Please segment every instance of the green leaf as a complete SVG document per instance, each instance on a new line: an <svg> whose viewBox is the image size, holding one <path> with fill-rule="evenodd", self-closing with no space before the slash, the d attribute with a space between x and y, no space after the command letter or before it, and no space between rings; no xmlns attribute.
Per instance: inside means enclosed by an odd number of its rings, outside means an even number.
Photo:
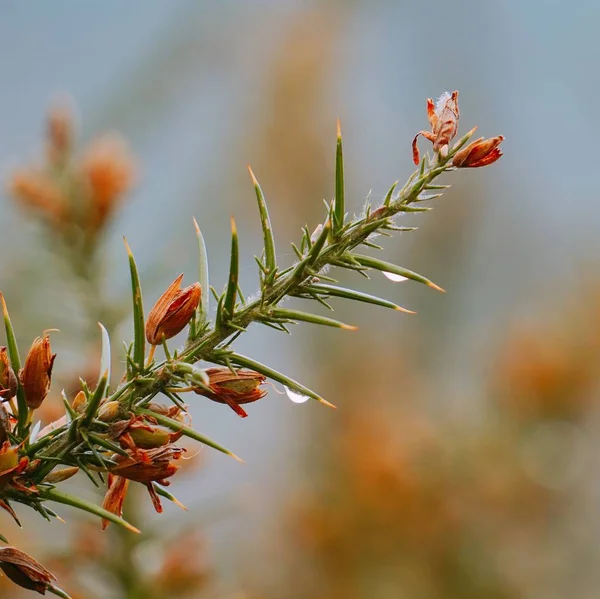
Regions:
<svg viewBox="0 0 600 599"><path fill-rule="evenodd" d="M250 166L247 167L252 180L255 190L259 211L263 233L264 243L265 269L267 275L274 275L276 268L276 257L274 239L270 220L264 195L262 190Z"/></svg>
<svg viewBox="0 0 600 599"><path fill-rule="evenodd" d="M80 423L81 428L88 429L97 413L101 402L104 396L108 381L108 371L105 371L102 375L97 384L97 386L94 392L90 398L87 404L84 415Z"/></svg>
<svg viewBox="0 0 600 599"><path fill-rule="evenodd" d="M231 231L232 229L231 245L230 268L227 288L224 301L223 306L228 318L232 318L234 313L237 296L239 271L239 254L237 230L233 216L231 219Z"/></svg>
<svg viewBox="0 0 600 599"><path fill-rule="evenodd" d="M328 238L331 231L331 221L329 218L324 225L321 231L314 242L306 258L306 264L310 266L316 262L320 256L320 254Z"/></svg>
<svg viewBox="0 0 600 599"><path fill-rule="evenodd" d="M319 294L323 294L329 296L339 297L352 300L360 301L366 303L377 305L410 314L415 314L415 312L402 307L390 301L365 293L328 284L315 283L306 289L309 291L313 291Z"/></svg>
<svg viewBox="0 0 600 599"><path fill-rule="evenodd" d="M38 487L40 498L67 505L83 510L121 526L132 532L141 533L138 529L116 515L97 505L82 499L65 493L55 488L48 488Z"/></svg>
<svg viewBox="0 0 600 599"><path fill-rule="evenodd" d="M390 272L424 284L440 292L445 292L443 289L425 277L417 273L390 263L368 256L356 254L351 254L352 258L358 262L362 266L385 272Z"/></svg>
<svg viewBox="0 0 600 599"><path fill-rule="evenodd" d="M268 313L273 317L287 321L299 321L339 328L346 330L357 330L357 327L343 323L339 321L326 317L300 311L286 309L274 308Z"/></svg>
<svg viewBox="0 0 600 599"><path fill-rule="evenodd" d="M29 412L25 397L24 389L20 381L19 373L21 366L20 358L16 339L4 297L0 291L0 300L2 304L7 343L8 352L12 368L17 378L17 418L18 416L17 427L18 433L21 438L25 437Z"/></svg>
<svg viewBox="0 0 600 599"><path fill-rule="evenodd" d="M201 301L198 307L198 314L201 318L201 320L207 320L209 315L209 305L210 291L209 274L207 253L205 241L197 222L195 218L193 220L198 241L199 257L199 280L202 290Z"/></svg>
<svg viewBox="0 0 600 599"><path fill-rule="evenodd" d="M135 409L136 414L142 414L150 416L156 420L160 424L176 432L180 432L185 436L211 447L235 459L240 462L244 461L235 454L208 438L191 428L181 423L166 416L144 408Z"/></svg>
<svg viewBox="0 0 600 599"><path fill-rule="evenodd" d="M145 336L144 313L142 295L137 266L133 255L125 237L124 240L128 255L131 278L133 306L134 334L133 361L139 372L144 372L145 348L146 339Z"/></svg>
<svg viewBox="0 0 600 599"><path fill-rule="evenodd" d="M385 197L383 205L387 208L389 206L392 200L393 194L398 184L398 180L392 184Z"/></svg>
<svg viewBox="0 0 600 599"><path fill-rule="evenodd" d="M156 483L152 483L154 489L157 494L172 502L183 510L188 511L186 506L179 501L175 496L170 493L163 487Z"/></svg>
<svg viewBox="0 0 600 599"><path fill-rule="evenodd" d="M46 590L51 593L63 599L72 599L72 598L68 593L52 584L47 584Z"/></svg>
<svg viewBox="0 0 600 599"><path fill-rule="evenodd" d="M249 368L258 372L269 378L279 382L286 386L323 404L332 408L336 407L316 393L293 379L261 363L243 355L232 352L229 356L230 361L239 366Z"/></svg>
<svg viewBox="0 0 600 599"><path fill-rule="evenodd" d="M337 124L336 164L335 181L335 203L333 223L333 228L334 234L339 234L344 224L345 212L345 203L343 151L341 130L339 118Z"/></svg>

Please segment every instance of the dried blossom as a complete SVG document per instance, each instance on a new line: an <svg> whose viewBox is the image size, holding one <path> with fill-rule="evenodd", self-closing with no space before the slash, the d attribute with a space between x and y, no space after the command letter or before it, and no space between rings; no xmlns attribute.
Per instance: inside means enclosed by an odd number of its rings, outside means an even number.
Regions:
<svg viewBox="0 0 600 599"><path fill-rule="evenodd" d="M129 480L123 477L109 474L108 479L108 489L103 502L103 508L121 517L123 512L123 506L129 484ZM110 521L103 519L102 522L102 530L106 529Z"/></svg>
<svg viewBox="0 0 600 599"><path fill-rule="evenodd" d="M184 274L180 274L157 301L149 314L146 326L146 339L152 345L158 345L165 339L170 339L183 330L193 316L200 300L202 291L199 283L195 283L181 290L181 282Z"/></svg>
<svg viewBox="0 0 600 599"><path fill-rule="evenodd" d="M39 408L48 393L50 387L52 368L56 354L52 354L50 344L50 338L46 333L43 337L39 337L34 340L25 361L25 364L20 373L20 378L24 389L25 397L28 407L33 410Z"/></svg>
<svg viewBox="0 0 600 599"><path fill-rule="evenodd" d="M13 173L8 185L8 192L22 208L40 211L52 225L59 227L65 224L68 220L67 201L62 191L52 178L44 172L31 168L19 170Z"/></svg>
<svg viewBox="0 0 600 599"><path fill-rule="evenodd" d="M414 164L420 164L420 156L417 144L418 137L422 136L432 142L434 151L440 153L443 157L447 156L449 144L456 135L458 130L459 113L458 102L458 90L452 93L444 92L435 104L431 98L427 99L427 109L428 117L431 127L431 131L420 131L414 138L412 143Z"/></svg>
<svg viewBox="0 0 600 599"><path fill-rule="evenodd" d="M181 468L173 462L179 459L184 450L168 444L168 446L145 450L130 451L129 458L116 453L111 459L118 464L112 467L109 476L109 487L102 506L109 511L121 516L123 504L127 491L129 481L134 481L142 483L146 486L155 509L158 513L162 513L162 506L159 497L154 488L154 481L166 487L170 482L166 480L175 474ZM103 530L109 524L103 519Z"/></svg>
<svg viewBox="0 0 600 599"><path fill-rule="evenodd" d="M88 225L92 231L98 231L103 228L118 206L123 196L132 186L135 174L135 167L133 159L125 141L119 135L110 134L99 138L92 142L85 152L81 161L80 169L87 184L91 201Z"/></svg>
<svg viewBox="0 0 600 599"><path fill-rule="evenodd" d="M173 462L179 459L184 450L180 448L169 445L165 447L154 448L147 450L139 450L140 456L131 454L128 458L118 454L111 458L117 464L111 468L111 472L116 475L141 483L162 482L174 475L181 467Z"/></svg>
<svg viewBox="0 0 600 599"><path fill-rule="evenodd" d="M489 165L497 161L503 154L499 147L504 138L502 135L487 139L480 138L457 152L452 161L453 166L460 168L475 168Z"/></svg>
<svg viewBox="0 0 600 599"><path fill-rule="evenodd" d="M259 386L267 379L264 375L254 371L241 369L234 373L227 368L211 368L206 370L209 380L210 391L204 388L196 388L195 392L217 402L226 404L234 410L240 417L245 418L247 414L240 405L254 402L262 398L267 392Z"/></svg>
<svg viewBox="0 0 600 599"><path fill-rule="evenodd" d="M16 376L11 366L11 365L6 347L2 346L0 349L0 398L6 400L13 398L16 394L18 384Z"/></svg>
<svg viewBox="0 0 600 599"><path fill-rule="evenodd" d="M43 595L49 590L56 589L53 583L57 580L55 576L29 555L13 547L7 546L0 548L0 568L9 579L16 584L26 589L36 591Z"/></svg>
<svg viewBox="0 0 600 599"><path fill-rule="evenodd" d="M10 421L10 417L7 411L2 403L0 403L0 444L4 444L8 439L8 434L12 429Z"/></svg>

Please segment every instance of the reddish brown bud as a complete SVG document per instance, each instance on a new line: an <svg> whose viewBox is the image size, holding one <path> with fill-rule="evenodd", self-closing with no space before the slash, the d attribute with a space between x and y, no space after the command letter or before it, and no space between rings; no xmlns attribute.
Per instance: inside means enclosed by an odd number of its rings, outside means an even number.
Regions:
<svg viewBox="0 0 600 599"><path fill-rule="evenodd" d="M0 548L0 568L9 579L14 583L26 589L36 591L44 596L47 590L56 588L53 583L57 580L55 576L29 555L13 547L6 546Z"/></svg>
<svg viewBox="0 0 600 599"><path fill-rule="evenodd" d="M50 341L49 337L46 333L42 338L36 338L33 342L25 361L25 364L20 374L21 382L23 386L26 400L28 407L33 410L39 408L46 396L50 388L52 368L56 354L51 353Z"/></svg>
<svg viewBox="0 0 600 599"><path fill-rule="evenodd" d="M146 338L151 345L159 345L165 339L170 339L182 331L192 318L200 300L202 291L199 282L183 289L179 288L184 274L180 274L158 300L150 312L146 325Z"/></svg>
<svg viewBox="0 0 600 599"><path fill-rule="evenodd" d="M17 387L17 378L11 366L6 346L5 348L3 345L0 349L0 399L8 400L16 395Z"/></svg>
<svg viewBox="0 0 600 599"><path fill-rule="evenodd" d="M260 400L267 392L259 386L266 380L265 376L255 371L239 369L235 374L227 368L211 368L205 371L209 378L209 386L212 392L202 388L195 389L196 393L205 396L214 401L228 405L241 417L247 417L247 413L239 405L249 403Z"/></svg>
<svg viewBox="0 0 600 599"><path fill-rule="evenodd" d="M459 113L458 102L458 91L455 91L451 94L444 92L435 104L430 97L427 101L427 109L428 117L431 127L431 131L420 131L414 138L412 143L414 163L418 165L420 161L420 156L417 144L418 137L422 136L432 142L434 151L440 153L443 157L447 156L449 144L456 135L458 130Z"/></svg>
<svg viewBox="0 0 600 599"><path fill-rule="evenodd" d="M12 429L9 415L7 411L2 403L0 403L0 445L8 440L8 434Z"/></svg>
<svg viewBox="0 0 600 599"><path fill-rule="evenodd" d="M453 166L460 168L473 168L487 166L497 161L503 155L498 146L504 139L502 135L488 139L480 138L459 151L454 157L452 162Z"/></svg>
<svg viewBox="0 0 600 599"><path fill-rule="evenodd" d="M62 468L55 470L45 477L43 482L47 483L54 484L65 481L73 477L79 472L79 468L75 466L67 467Z"/></svg>

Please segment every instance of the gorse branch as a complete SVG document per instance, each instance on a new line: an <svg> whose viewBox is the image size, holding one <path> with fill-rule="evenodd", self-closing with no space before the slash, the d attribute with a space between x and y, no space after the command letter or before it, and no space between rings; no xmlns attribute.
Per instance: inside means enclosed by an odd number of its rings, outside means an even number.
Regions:
<svg viewBox="0 0 600 599"><path fill-rule="evenodd" d="M305 226L299 245L291 244L298 258L292 266L282 267L278 262L267 202L259 182L249 167L263 233L264 250L257 260L260 289L256 299L245 301L239 282L240 249L235 221L231 221L230 263L227 284L220 295L210 287L206 246L199 225L194 221L199 247L199 281L182 289L183 274L177 277L146 316L143 305L141 283L133 253L125 241L130 266L134 339L127 348L125 372L116 388L110 389L111 344L108 331L101 325L102 347L100 374L94 389L84 382L74 400L64 397L65 416L40 430L33 417L48 393L54 359L47 334L33 342L22 368L8 310L2 297L8 350L0 348L0 397L8 403L8 410L0 404L0 505L16 518L11 502L23 503L49 519L56 516L47 503L62 503L98 515L106 527L110 521L132 531L137 530L122 519L122 508L129 482L138 482L147 488L156 511L162 510L160 497L177 502L164 488L178 469L183 450L176 443L183 435L237 459L235 454L193 428L183 395L190 392L229 406L240 418L248 415L242 406L260 399L267 393L263 386L267 378L283 384L294 402L310 398L332 407L322 396L291 377L234 350L234 342L253 322L288 332L291 324L304 322L350 330L355 327L318 314L280 306L287 297L309 299L329 307L332 298L364 302L404 312L412 312L386 299L336 285L331 268L349 269L365 275L377 270L396 280L412 279L441 292L442 288L418 273L363 253L362 248L382 249L372 241L375 236L414 229L397 225L397 217L404 213L425 212L431 208L422 203L439 197L447 186L433 183L445 171L489 165L500 157L501 136L468 144L474 129L452 145L458 130L458 92L427 103L431 131L421 131L413 142L413 157L418 168L400 190L395 182L379 206L367 204L361 218L347 218L342 137L338 122L336 149L335 197L327 207L322 223L312 232ZM83 172L91 172L90 218L80 211L74 215L47 202L48 190L23 185L24 174L12 192L22 204L36 207L55 235L68 237L73 227L99 235L116 198L99 192L116 188L106 184L107 177L120 176L119 168L102 156L100 165ZM81 471L96 485L108 485L102 508L58 490L56 485ZM35 591L53 590L53 580L44 575L33 581L31 569L3 558L0 549L0 569L17 568ZM167 342L187 328L187 340L182 348L172 351ZM416 143L419 135L433 143L433 153L421 157ZM52 160L65 160L64 138L56 138ZM212 292L216 301L214 323L209 315L209 297ZM166 357L157 362L154 349L162 346ZM51 189L51 177L43 182Z"/></svg>

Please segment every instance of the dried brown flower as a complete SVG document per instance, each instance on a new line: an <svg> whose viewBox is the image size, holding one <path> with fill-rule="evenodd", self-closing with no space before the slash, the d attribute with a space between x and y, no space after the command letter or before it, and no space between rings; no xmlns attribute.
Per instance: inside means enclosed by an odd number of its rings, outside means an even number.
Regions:
<svg viewBox="0 0 600 599"><path fill-rule="evenodd" d="M54 361L56 354L51 354L50 339L46 333L43 337L39 337L34 340L25 361L25 364L20 373L20 378L24 389L26 402L29 408L33 410L39 408L49 391L51 380L51 374Z"/></svg>
<svg viewBox="0 0 600 599"><path fill-rule="evenodd" d="M200 300L202 291L199 283L195 283L183 289L179 288L184 274L180 274L158 300L150 312L146 325L146 338L151 345L158 345L165 339L170 339L183 330L193 316Z"/></svg>
<svg viewBox="0 0 600 599"><path fill-rule="evenodd" d="M37 210L41 212L47 220L55 226L63 225L68 220L67 201L61 190L51 178L45 173L35 169L30 168L19 170L13 173L8 185L8 192L22 208Z"/></svg>
<svg viewBox="0 0 600 599"><path fill-rule="evenodd" d="M449 144L456 135L458 130L459 113L458 102L458 91L454 91L451 95L447 92L443 93L435 104L431 98L427 99L427 109L428 117L431 127L431 131L420 131L414 138L412 143L413 155L413 161L417 166L420 162L420 156L417 144L418 137L422 136L432 142L434 151L440 153L443 157L447 156Z"/></svg>
<svg viewBox="0 0 600 599"><path fill-rule="evenodd" d="M452 162L453 166L460 168L473 168L486 166L495 162L502 156L502 152L498 147L505 138L501 135L488 139L480 138L459 151L454 157Z"/></svg>
<svg viewBox="0 0 600 599"><path fill-rule="evenodd" d="M107 134L93 141L85 152L81 161L80 169L87 184L91 200L91 204L88 224L93 232L102 229L117 207L125 193L131 188L135 174L135 168L134 161L127 145L121 136L114 134Z"/></svg>
<svg viewBox="0 0 600 599"><path fill-rule="evenodd" d="M5 348L3 345L0 349L0 398L7 400L11 399L16 395L18 382L15 374L11 366L6 346Z"/></svg>
<svg viewBox="0 0 600 599"><path fill-rule="evenodd" d="M259 388L267 377L255 371L241 369L234 373L227 368L210 368L205 371L209 378L209 386L212 393L203 388L196 388L195 392L217 402L227 404L241 417L246 418L247 414L240 404L252 403L264 397L266 390Z"/></svg>
<svg viewBox="0 0 600 599"><path fill-rule="evenodd" d="M26 589L36 591L41 594L44 595L48 589L56 588L53 584L57 580L55 576L29 555L13 547L6 546L0 548L0 568L9 579L16 584Z"/></svg>
<svg viewBox="0 0 600 599"><path fill-rule="evenodd" d="M168 446L145 450L139 450L135 455L131 454L128 458L117 454L112 458L118 465L111 467L111 472L116 475L141 483L159 482L163 481L172 476L179 470L180 466L175 464L174 461L179 459L184 450L180 448L169 445Z"/></svg>
<svg viewBox="0 0 600 599"><path fill-rule="evenodd" d="M123 511L123 505L129 484L129 480L123 477L109 474L108 479L108 489L103 502L102 507L110 512L115 514L121 518ZM109 520L103 519L102 522L102 529L105 530L109 524Z"/></svg>
<svg viewBox="0 0 600 599"><path fill-rule="evenodd" d="M8 434L12 429L10 421L10 417L7 411L2 403L0 403L0 444L4 444L8 439Z"/></svg>
<svg viewBox="0 0 600 599"><path fill-rule="evenodd" d="M130 457L125 457L116 453L111 459L118 464L112 468L109 477L109 487L102 506L109 511L121 516L123 504L127 491L128 485L131 480L142 483L146 486L154 507L158 513L162 513L162 505L153 485L154 481L166 487L169 483L167 479L175 474L181 468L173 462L179 459L184 450L180 448L169 445L168 446L145 450L130 451ZM106 528L109 522L103 519L102 528Z"/></svg>

